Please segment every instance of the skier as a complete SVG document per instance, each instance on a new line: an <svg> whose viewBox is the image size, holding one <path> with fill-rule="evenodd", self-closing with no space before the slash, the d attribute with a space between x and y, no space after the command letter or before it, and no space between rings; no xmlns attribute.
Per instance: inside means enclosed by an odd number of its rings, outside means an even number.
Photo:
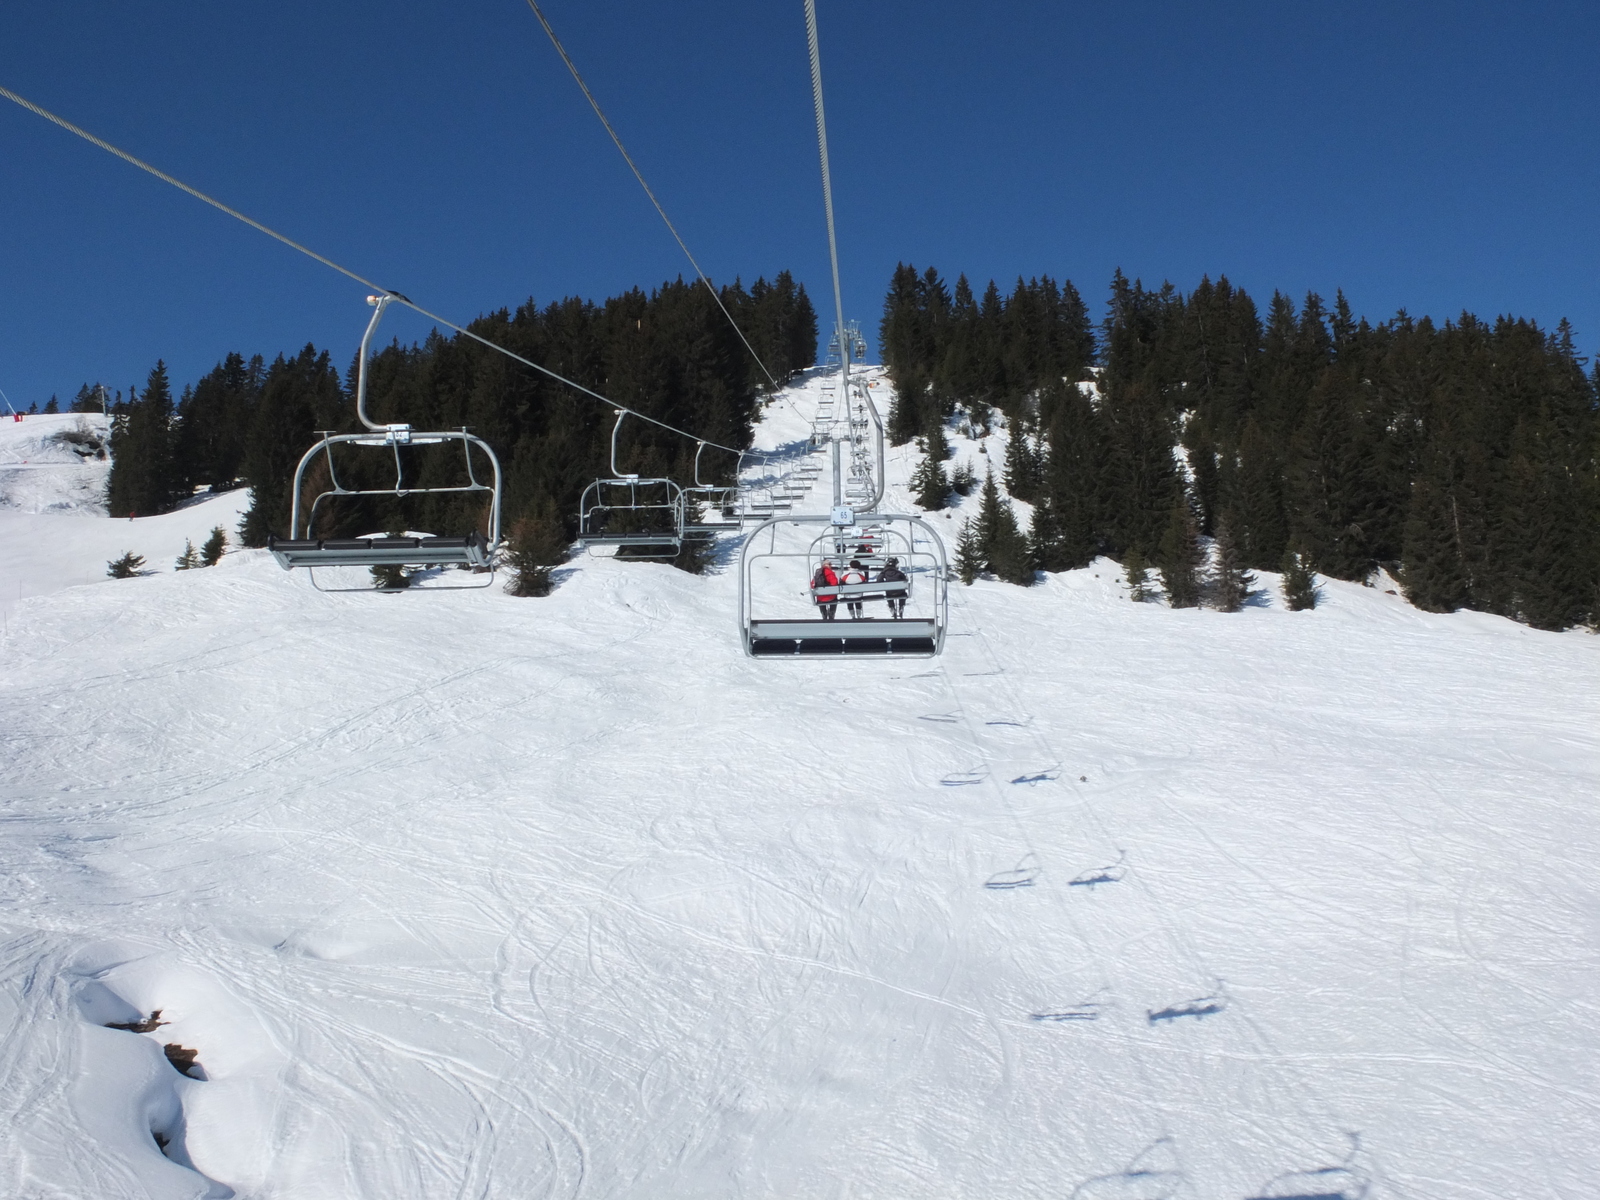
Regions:
<svg viewBox="0 0 1600 1200"><path fill-rule="evenodd" d="M868 576L858 559L851 559L848 568L839 581L843 584L864 584L868 582ZM863 614L863 605L860 599L852 598L847 601L851 619L860 619Z"/></svg>
<svg viewBox="0 0 1600 1200"><path fill-rule="evenodd" d="M840 580L830 561L825 559L818 568L811 582L813 589L830 586L838 586ZM838 598L836 594L816 594L815 597L824 620L830 621L835 619Z"/></svg>
<svg viewBox="0 0 1600 1200"><path fill-rule="evenodd" d="M877 583L905 583L908 579L899 568L897 558L890 557L879 573ZM895 619L902 619L906 600L904 592L892 592L886 597L891 617Z"/></svg>

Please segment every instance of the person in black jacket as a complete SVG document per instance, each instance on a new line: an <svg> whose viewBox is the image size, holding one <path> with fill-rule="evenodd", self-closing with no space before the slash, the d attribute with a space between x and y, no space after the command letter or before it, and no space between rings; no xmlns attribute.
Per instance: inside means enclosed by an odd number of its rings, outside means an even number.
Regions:
<svg viewBox="0 0 1600 1200"><path fill-rule="evenodd" d="M898 559L891 556L878 574L877 583L905 583L908 579L898 566ZM892 619L902 619L906 600L905 595L901 593L887 596L887 602Z"/></svg>

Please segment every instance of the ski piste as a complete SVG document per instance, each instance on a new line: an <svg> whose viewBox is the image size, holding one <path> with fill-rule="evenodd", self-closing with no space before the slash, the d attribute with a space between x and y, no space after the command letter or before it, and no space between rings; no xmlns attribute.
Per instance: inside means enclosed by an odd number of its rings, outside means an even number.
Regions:
<svg viewBox="0 0 1600 1200"><path fill-rule="evenodd" d="M84 463L6 467L12 437L38 435L32 419L0 426L0 484L32 498L0 510L8 610L0 657L0 946L1 1195L170 1197L788 1195L1371 1198L1584 1195L1596 1171L1592 979L1600 751L1599 638L1538 632L1483 613L1423 614L1380 587L1326 581L1317 610L1288 613L1270 573L1258 602L1237 615L1133 603L1108 560L1021 588L988 580L952 588L947 648L939 660L751 661L738 648L732 532L703 578L660 565L574 557L542 601L485 592L326 596L262 551L232 549L215 568L173 573L172 556L245 502L238 494L133 522L66 507ZM809 443L816 375L767 408L758 449ZM910 445L889 450L887 510L912 514ZM951 430L956 459L1003 470L1004 430L978 441ZM109 581L104 560L131 549L147 556L152 575ZM179 1075L166 1045L193 1051L200 1077ZM925 518L955 530L975 498Z"/></svg>

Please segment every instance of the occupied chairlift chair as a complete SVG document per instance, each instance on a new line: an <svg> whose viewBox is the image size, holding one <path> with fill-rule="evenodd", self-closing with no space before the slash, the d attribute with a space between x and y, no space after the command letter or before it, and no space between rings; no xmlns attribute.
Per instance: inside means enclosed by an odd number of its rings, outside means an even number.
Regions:
<svg viewBox="0 0 1600 1200"><path fill-rule="evenodd" d="M670 478L647 478L621 472L617 464L618 433L628 410L618 409L611 439L612 478L596 480L586 488L580 500L578 542L594 556L596 548L611 548L613 553L596 557L613 557L625 550L631 559L673 559L680 553L686 530L687 506L684 488Z"/></svg>
<svg viewBox="0 0 1600 1200"><path fill-rule="evenodd" d="M879 514L858 516L846 507L829 516L772 518L758 526L744 542L740 563L739 619L744 650L751 657L932 657L942 652L947 619L948 558L935 527L916 516ZM829 594L841 605L911 598L914 586L921 597L916 616L833 620L766 613L772 601L757 597L757 571L766 560L778 560L778 576L787 595L802 568L805 594L813 612ZM878 582L809 586L824 558L842 566L855 557L870 566L856 548L873 545L876 558L897 557L908 581L900 584ZM793 535L817 530L823 527L801 543ZM779 541L787 533L788 545Z"/></svg>
<svg viewBox="0 0 1600 1200"><path fill-rule="evenodd" d="M361 343L358 367L357 414L368 433L340 434L324 431L317 443L301 459L294 475L290 538L268 537L268 548L284 569L310 568L313 585L324 591L368 591L372 587L324 588L316 582L314 567L461 566L489 575L482 583L444 586L448 590L488 587L493 583L493 561L500 544L502 485L500 464L490 445L464 428L458 431L418 432L405 423L377 424L366 412L368 357L371 339L392 295L367 297L374 311ZM464 536L376 536L353 538L313 538L317 508L330 497L380 495L403 499L416 495L471 492L489 493L488 534L474 531ZM406 484L400 447L440 444L459 440L463 449L467 483L454 486L414 486ZM332 449L339 444L386 449L394 456L395 484L384 488L346 488L338 481ZM314 499L301 525L302 495L306 468L318 454L326 456L330 486ZM493 484L477 481L472 461L472 447L480 449L492 465Z"/></svg>

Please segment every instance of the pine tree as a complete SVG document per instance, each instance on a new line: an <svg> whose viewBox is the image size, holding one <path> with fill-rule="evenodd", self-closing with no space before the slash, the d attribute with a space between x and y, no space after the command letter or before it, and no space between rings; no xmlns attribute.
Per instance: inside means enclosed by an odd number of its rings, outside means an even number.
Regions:
<svg viewBox="0 0 1600 1200"><path fill-rule="evenodd" d="M952 470L950 477L950 489L962 497L969 495L976 485L976 475L969 461L964 460Z"/></svg>
<svg viewBox="0 0 1600 1200"><path fill-rule="evenodd" d="M1148 546L1159 543L1175 500L1183 494L1183 476L1174 458L1175 422L1168 402L1158 387L1140 380L1114 386L1106 396L1099 422L1106 429L1106 450L1095 476L1105 498L1103 511L1107 518L1107 540L1113 547Z"/></svg>
<svg viewBox="0 0 1600 1200"><path fill-rule="evenodd" d="M287 536L291 506L291 488L296 465L313 440L315 429L338 429L350 419L338 375L327 354L309 344L293 359L280 355L266 371L239 469L251 489L252 504L240 524L241 541L247 546L265 546L269 532ZM395 347L374 357L373 375L387 374L392 380L404 364L405 351ZM390 518L370 507L358 506L351 509L368 531ZM342 529L336 516L331 529L314 531L320 537L362 532L358 525ZM416 414L396 414L385 419L402 420ZM393 464L384 464L392 481ZM384 394L378 387L371 388L378 397Z"/></svg>
<svg viewBox="0 0 1600 1200"><path fill-rule="evenodd" d="M980 495L980 505L977 517L976 532L980 549L985 560L987 560L998 538L1004 512L1009 508L1001 499L995 480L991 464L987 464L985 479Z"/></svg>
<svg viewBox="0 0 1600 1200"><path fill-rule="evenodd" d="M370 572L374 589L386 592L393 592L403 590L411 586L411 576L405 566L393 564L372 565Z"/></svg>
<svg viewBox="0 0 1600 1200"><path fill-rule="evenodd" d="M1037 571L1055 572L1066 569L1061 523L1052 503L1047 500L1042 500L1035 504L1027 538L1031 568Z"/></svg>
<svg viewBox="0 0 1600 1200"><path fill-rule="evenodd" d="M1130 548L1125 557L1125 576L1130 592L1129 598L1135 602L1141 603L1150 600L1153 594L1150 585L1147 566L1144 557L1137 548Z"/></svg>
<svg viewBox="0 0 1600 1200"><path fill-rule="evenodd" d="M103 400L103 392L101 385L85 383L80 388L70 406L70 411L76 413L101 413L104 407Z"/></svg>
<svg viewBox="0 0 1600 1200"><path fill-rule="evenodd" d="M1088 565L1102 548L1096 521L1101 511L1103 472L1103 427L1092 405L1078 386L1058 383L1044 389L1040 394L1041 419L1047 421L1048 437L1042 449L1040 506L1049 510L1050 541L1035 543L1041 569L1060 572Z"/></svg>
<svg viewBox="0 0 1600 1200"><path fill-rule="evenodd" d="M1460 552L1453 498L1429 476L1425 475L1415 480L1407 523L1400 581L1407 598L1413 605L1426 611L1451 612L1463 607L1469 600L1469 583Z"/></svg>
<svg viewBox="0 0 1600 1200"><path fill-rule="evenodd" d="M1283 589L1286 605L1290 611L1301 611L1314 609L1318 603L1319 595L1315 573L1311 565L1309 555L1302 551L1291 549L1285 552L1281 568Z"/></svg>
<svg viewBox="0 0 1600 1200"><path fill-rule="evenodd" d="M569 545L552 503L546 501L536 506L534 514L520 519L513 525L508 539L507 560L512 576L505 589L509 594L522 597L541 597L549 595L553 588L553 567L566 560Z"/></svg>
<svg viewBox="0 0 1600 1200"><path fill-rule="evenodd" d="M1371 476L1375 457L1366 443L1355 414L1356 384L1337 368L1325 368L1309 394L1301 421L1292 439L1287 482L1288 505L1297 542L1312 552L1325 574L1353 581L1365 579L1373 567L1372 555L1363 530L1365 510L1374 494Z"/></svg>
<svg viewBox="0 0 1600 1200"><path fill-rule="evenodd" d="M1029 502L1036 502L1040 492L1041 463L1038 449L1028 437L1025 418L1021 413L1010 418L1006 454L1005 485L1011 496Z"/></svg>
<svg viewBox="0 0 1600 1200"><path fill-rule="evenodd" d="M1201 586L1200 569L1201 560L1197 526L1192 509L1186 500L1179 500L1170 511L1167 527L1161 541L1160 570L1164 591L1172 608L1198 607L1200 599Z"/></svg>
<svg viewBox="0 0 1600 1200"><path fill-rule="evenodd" d="M211 530L207 539L203 544L200 551L200 566L209 567L216 565L224 554L226 545L226 534L222 526L216 526Z"/></svg>
<svg viewBox="0 0 1600 1200"><path fill-rule="evenodd" d="M175 561L175 570L179 571L193 569L200 565L199 557L190 540L186 538L184 551Z"/></svg>
<svg viewBox="0 0 1600 1200"><path fill-rule="evenodd" d="M954 566L958 576L964 584L969 586L975 582L984 567L984 558L978 532L972 519L967 519L962 523L954 548Z"/></svg>
<svg viewBox="0 0 1600 1200"><path fill-rule="evenodd" d="M119 412L111 433L112 468L106 489L110 516L153 515L171 510L181 491L174 452L173 404L164 362L159 361L150 374L143 395L135 397Z"/></svg>
<svg viewBox="0 0 1600 1200"><path fill-rule="evenodd" d="M248 437L259 400L266 369L259 354L247 362L241 354L231 353L191 388L185 388L180 404L175 451L187 487L205 486L217 492L233 487L240 474Z"/></svg>
<svg viewBox="0 0 1600 1200"><path fill-rule="evenodd" d="M1217 519L1214 547L1216 557L1210 590L1213 607L1222 612L1237 612L1254 593L1255 578L1245 567L1225 513Z"/></svg>
<svg viewBox="0 0 1600 1200"><path fill-rule="evenodd" d="M715 562L714 539L697 537L683 539L680 543L679 552L671 561L671 565L676 569L695 575L703 575ZM691 521L701 521L699 506L695 505L695 510L690 516Z"/></svg>
<svg viewBox="0 0 1600 1200"><path fill-rule="evenodd" d="M1004 581L1026 586L1033 582L1034 567L1027 539L1023 535L1010 504L1000 497L991 468L987 471L977 521L977 536L980 556L987 568Z"/></svg>
<svg viewBox="0 0 1600 1200"><path fill-rule="evenodd" d="M43 411L47 415L54 415L60 413L60 406L59 401L56 395L52 394Z"/></svg>
<svg viewBox="0 0 1600 1200"><path fill-rule="evenodd" d="M934 511L945 508L951 488L943 467L932 454L926 454L908 481L916 503L924 510Z"/></svg>
<svg viewBox="0 0 1600 1200"><path fill-rule="evenodd" d="M1280 562L1288 537L1284 505L1284 484L1281 460L1268 434L1252 415L1245 421L1236 452L1225 460L1226 473L1221 488L1223 503L1234 515L1237 527L1235 533L1245 565L1262 570L1271 570Z"/></svg>
<svg viewBox="0 0 1600 1200"><path fill-rule="evenodd" d="M108 576L112 578L128 578L142 574L145 562L144 558L129 550L118 559L108 562Z"/></svg>
<svg viewBox="0 0 1600 1200"><path fill-rule="evenodd" d="M917 504L925 510L935 511L946 507L951 487L943 465L950 453L942 417L936 413L930 413L921 441L924 451L924 457L909 481Z"/></svg>
<svg viewBox="0 0 1600 1200"><path fill-rule="evenodd" d="M1005 504L1002 509L996 540L989 554L989 566L996 576L1003 581L1021 586L1030 586L1035 580L1034 556L1027 537L1022 533L1010 504Z"/></svg>

